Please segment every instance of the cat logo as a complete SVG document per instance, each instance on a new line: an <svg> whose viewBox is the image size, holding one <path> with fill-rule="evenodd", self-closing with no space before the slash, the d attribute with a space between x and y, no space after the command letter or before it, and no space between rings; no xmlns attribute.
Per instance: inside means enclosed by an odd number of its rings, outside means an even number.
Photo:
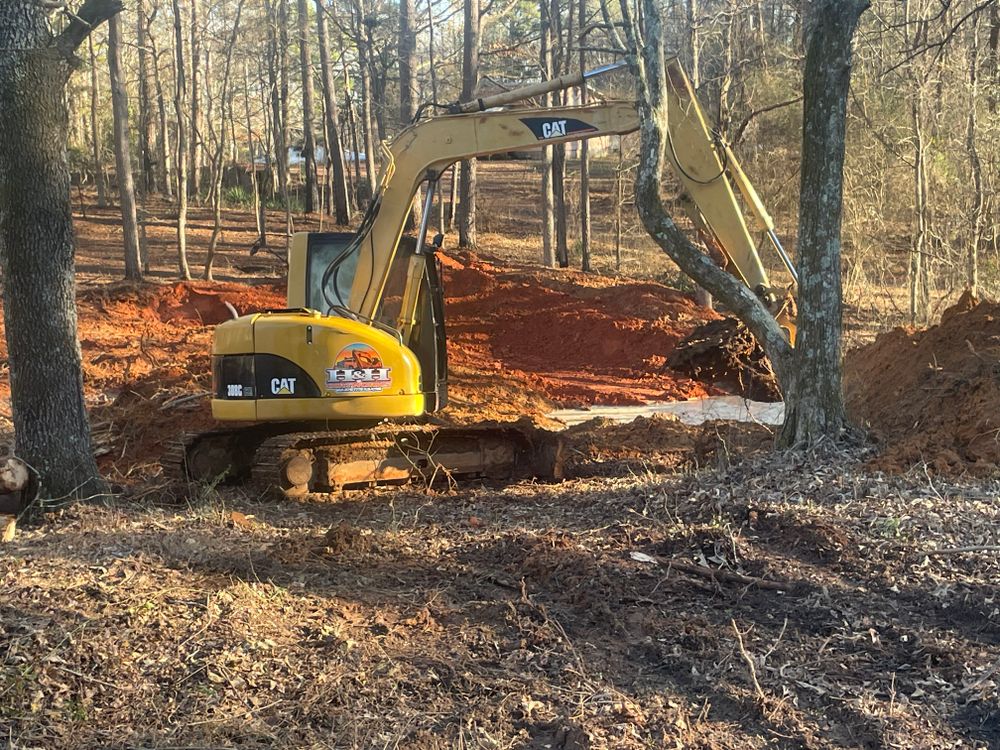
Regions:
<svg viewBox="0 0 1000 750"><path fill-rule="evenodd" d="M538 140L548 140L567 137L574 134L597 133L599 129L592 124L576 118L559 119L539 117L520 118L522 123L529 128Z"/></svg>
<svg viewBox="0 0 1000 750"><path fill-rule="evenodd" d="M552 138L566 135L566 130L567 120L558 120L556 121L547 122L542 124L542 132L544 138Z"/></svg>
<svg viewBox="0 0 1000 750"><path fill-rule="evenodd" d="M295 390L296 378L273 378L271 381L271 393L276 396L287 395L295 395Z"/></svg>

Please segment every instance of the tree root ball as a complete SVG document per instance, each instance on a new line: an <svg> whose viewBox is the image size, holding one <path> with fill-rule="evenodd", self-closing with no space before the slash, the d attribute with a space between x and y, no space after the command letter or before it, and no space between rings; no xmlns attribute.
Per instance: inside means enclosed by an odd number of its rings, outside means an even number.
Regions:
<svg viewBox="0 0 1000 750"><path fill-rule="evenodd" d="M747 327L741 322L732 317L706 323L695 330L676 346L667 362L667 367L695 379L713 383L733 393L755 401L772 402L782 401L780 388L772 367L763 350Z"/></svg>

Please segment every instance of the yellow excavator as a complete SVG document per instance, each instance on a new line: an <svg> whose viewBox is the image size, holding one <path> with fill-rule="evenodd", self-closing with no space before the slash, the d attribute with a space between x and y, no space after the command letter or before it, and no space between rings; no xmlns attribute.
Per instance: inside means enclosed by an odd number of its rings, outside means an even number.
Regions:
<svg viewBox="0 0 1000 750"><path fill-rule="evenodd" d="M277 470L277 482L287 494L334 490L347 486L442 476L559 475L559 441L514 426L443 427L418 422L448 404L444 294L435 255L444 239L439 235L427 243L428 222L440 175L456 161L603 136L623 135L639 129L638 113L633 102L610 101L584 106L537 108L511 105L547 92L586 84L589 79L623 66L618 64L451 106L449 114L416 121L385 146L379 185L356 233L301 233L294 235L288 252L287 309L261 311L220 324L214 332L212 416L230 426L184 439L183 458L188 477L201 480L247 478L252 472ZM795 268L775 235L774 224L729 147L710 130L689 79L677 61L669 63L668 158L685 192L685 205L700 236L724 254L727 268L758 294L794 339L794 320L785 303L787 289L772 287L736 193L740 194L758 229L777 251L794 280ZM422 217L415 240L403 234L419 186L426 185Z"/></svg>

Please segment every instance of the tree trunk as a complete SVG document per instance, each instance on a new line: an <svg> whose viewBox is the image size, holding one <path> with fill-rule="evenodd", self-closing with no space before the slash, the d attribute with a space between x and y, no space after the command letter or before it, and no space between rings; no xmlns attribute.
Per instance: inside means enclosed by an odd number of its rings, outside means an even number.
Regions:
<svg viewBox="0 0 1000 750"><path fill-rule="evenodd" d="M909 275L910 309L910 324L927 323L928 307L927 289L925 285L926 273L926 245L928 230L928 207L926 185L926 144L923 123L923 85L918 83L917 93L911 101L911 115L913 127L914 165L913 183L915 212L914 217L915 225L912 239Z"/></svg>
<svg viewBox="0 0 1000 750"><path fill-rule="evenodd" d="M435 22L433 10L433 0L427 0L428 50L429 69L431 85L431 101L438 102L438 82L435 55ZM438 231L443 234L446 230L446 203L444 195L444 182L439 182L437 194L438 208ZM452 166L450 182L452 187L454 186L454 166Z"/></svg>
<svg viewBox="0 0 1000 750"><path fill-rule="evenodd" d="M128 124L128 100L122 70L120 30L120 17L116 15L108 20L108 57L114 130L114 145L117 177L123 232L123 242L126 280L138 282L142 280L142 267L139 242L134 181L132 171L131 148Z"/></svg>
<svg viewBox="0 0 1000 750"><path fill-rule="evenodd" d="M589 145L587 140L583 140L580 146L580 232L581 266L582 271L591 272L591 226ZM579 0L578 20L579 68L581 75L586 71L586 54L584 40L587 6L586 0ZM581 87L580 104L585 106L588 102L588 94L586 81Z"/></svg>
<svg viewBox="0 0 1000 750"><path fill-rule="evenodd" d="M542 261L545 266L551 268L556 267L554 207L554 198L552 181L553 171L553 148L545 145L542 149L541 168L541 199L542 219L541 224L543 256ZM541 36L540 45L540 59L541 75L544 80L554 78L553 72L552 49L553 42L549 0L540 0L539 7ZM552 105L553 94L547 92L542 99L543 106L548 107Z"/></svg>
<svg viewBox="0 0 1000 750"><path fill-rule="evenodd" d="M59 35L52 37L45 8L32 0L4 0L0 10L0 106L0 265L3 275L3 298L16 454L39 474L42 497L65 502L107 492L94 460L85 402L76 314L74 244L66 147L68 126L66 84L75 61L74 52L94 28L120 9L116 2L93 0L78 8Z"/></svg>
<svg viewBox="0 0 1000 750"><path fill-rule="evenodd" d="M88 44L91 67L91 97L90 118L93 158L98 207L107 207L107 178L103 160L103 140L100 127L99 108L99 79L97 62L93 39L88 35Z"/></svg>
<svg viewBox="0 0 1000 750"><path fill-rule="evenodd" d="M262 211L263 205L260 194L260 188L257 174L255 141L252 123L249 88L249 75L247 63L244 59L243 68L244 109L247 140L247 147L249 158L249 166L251 185L253 196L253 204L257 233L257 245L261 248L267 248L267 238L265 217Z"/></svg>
<svg viewBox="0 0 1000 750"><path fill-rule="evenodd" d="M479 0L464 0L463 64L462 73L462 101L469 101L474 97L478 85L479 67L479 33L480 29ZM461 169L460 186L461 195L458 214L459 228L459 246L465 248L476 247L476 159L462 161Z"/></svg>
<svg viewBox="0 0 1000 750"><path fill-rule="evenodd" d="M701 84L700 70L701 66L701 24L699 0L688 0L688 13L687 17L689 33L688 39L690 50L690 74L692 86L697 94ZM713 309L713 300L711 294L698 285L695 290L695 299L699 305L708 309Z"/></svg>
<svg viewBox="0 0 1000 750"><path fill-rule="evenodd" d="M360 201L359 192L361 176L359 156L360 150L356 109L354 104L355 99L344 48L344 35L338 33L338 43L341 59L341 65L344 81L345 93L346 115L350 147L353 154L348 165L346 174L349 184L351 200L355 205Z"/></svg>
<svg viewBox="0 0 1000 750"><path fill-rule="evenodd" d="M205 280L212 280L213 264L222 227L221 214L224 165L224 154L227 138L227 129L225 125L227 114L227 109L232 110L231 72L233 52L239 32L244 0L238 0L228 44L225 48L225 55L221 88L219 121L220 126L212 160L212 174L211 197L213 213L213 228L210 238L204 274Z"/></svg>
<svg viewBox="0 0 1000 750"><path fill-rule="evenodd" d="M567 215L565 197L566 157L566 144L558 144L552 147L552 175L553 213L555 237L555 255L559 267L564 268L569 267L568 250ZM563 38L562 33L562 20L560 14L560 0L551 0L549 17L551 29L552 78L561 75L568 67L563 64L569 55L562 53ZM556 106L566 103L562 100L565 92L554 92L551 103Z"/></svg>
<svg viewBox="0 0 1000 750"><path fill-rule="evenodd" d="M359 3L357 9L358 17L355 44L358 51L358 63L361 80L361 125L365 156L365 172L368 183L368 194L373 193L375 186L374 162L375 158L375 142L372 106L373 96L372 90L371 69L367 52L369 48L363 30L365 23L364 6Z"/></svg>
<svg viewBox="0 0 1000 750"><path fill-rule="evenodd" d="M141 168L142 172L142 190L146 195L155 191L157 186L155 158L153 153L154 135L154 119L152 109L152 91L148 41L148 19L146 13L146 0L136 0L136 34L138 53L138 73L139 95L138 126Z"/></svg>
<svg viewBox="0 0 1000 750"><path fill-rule="evenodd" d="M168 199L173 199L173 190L174 178L171 160L171 148L169 144L169 129L166 111L166 105L162 79L159 71L158 56L153 46L152 65L153 79L156 92L159 126L157 144L157 150L161 167L159 173L159 186ZM155 43L151 34L148 38L151 45Z"/></svg>
<svg viewBox="0 0 1000 750"><path fill-rule="evenodd" d="M329 51L326 11L322 0L315 0L317 20L317 31L320 53L327 136L327 169L332 171L332 188L331 213L337 224L347 225L350 220L350 204L342 144L339 129L339 115L335 83Z"/></svg>
<svg viewBox="0 0 1000 750"><path fill-rule="evenodd" d="M979 295L979 247L982 239L985 216L985 197L983 185L983 169L978 147L978 127L977 108L979 88L978 82L979 48L978 16L973 19L969 55L969 92L966 143L966 148L968 152L973 185L973 199L970 238L966 257L967 287L973 295Z"/></svg>
<svg viewBox="0 0 1000 750"><path fill-rule="evenodd" d="M175 49L175 90L174 103L177 133L177 142L176 159L177 163L176 182L178 215L177 224L177 233L179 274L182 279L189 280L191 276L187 258L186 229L188 202L187 153L188 145L185 121L186 115L185 109L186 97L185 69L183 45L183 26L179 0L173 0Z"/></svg>
<svg viewBox="0 0 1000 750"><path fill-rule="evenodd" d="M414 0L399 0L399 31L398 46L399 68L400 112L400 126L404 128L410 124L415 113L413 72L416 67L416 33L414 29L415 17Z"/></svg>
<svg viewBox="0 0 1000 750"><path fill-rule="evenodd" d="M267 5L268 14L267 27L268 51L268 84L270 95L274 155L277 172L278 194L281 198L285 209L286 237L292 230L290 203L289 148L287 114L288 87L287 82L287 23L286 0L268 0Z"/></svg>
<svg viewBox="0 0 1000 750"><path fill-rule="evenodd" d="M189 160L189 194L196 204L200 201L202 184L203 148L203 139L201 129L201 37L200 20L201 0L189 0L190 8L190 97Z"/></svg>
<svg viewBox="0 0 1000 750"><path fill-rule="evenodd" d="M414 29L415 17L414 0L400 0L399 5L400 12L398 42L400 106L399 115L399 131L411 125L415 114L413 72L416 67L416 33ZM406 224L407 231L419 226L422 205L421 190L418 188L411 203L411 209Z"/></svg>
<svg viewBox="0 0 1000 750"><path fill-rule="evenodd" d="M300 63L302 87L303 135L304 144L303 148L305 185L305 212L312 213L318 209L320 201L318 185L314 130L314 89L312 71L312 63L309 40L308 0L297 0Z"/></svg>
<svg viewBox="0 0 1000 750"><path fill-rule="evenodd" d="M846 146L847 99L850 87L853 36L861 15L868 6L867 0L817 0L813 3L803 82L804 108L798 244L799 297L798 330L793 370L782 382L786 404L786 416L779 442L786 446L814 443L824 438L837 438L847 426L842 390L841 336L842 332L841 225L843 202L843 168Z"/></svg>

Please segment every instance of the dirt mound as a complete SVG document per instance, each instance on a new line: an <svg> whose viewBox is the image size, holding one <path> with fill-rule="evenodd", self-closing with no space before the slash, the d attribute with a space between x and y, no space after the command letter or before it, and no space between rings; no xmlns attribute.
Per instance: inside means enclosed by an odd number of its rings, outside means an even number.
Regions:
<svg viewBox="0 0 1000 750"><path fill-rule="evenodd" d="M733 318L710 321L697 329L675 348L668 360L668 366L676 371L700 380L714 383L755 401L774 402L782 400L779 384L769 361L753 335L743 323Z"/></svg>
<svg viewBox="0 0 1000 750"><path fill-rule="evenodd" d="M982 475L1000 472L1000 303L975 303L966 296L943 314L941 324L926 330L897 329L879 336L873 343L848 353L845 365L845 394L852 419L869 426L886 447L878 463L887 470L905 469L917 462L926 462L939 472L970 472Z"/></svg>
<svg viewBox="0 0 1000 750"><path fill-rule="evenodd" d="M257 310L281 308L285 306L285 289L274 284L255 286L231 283L191 282L187 281L164 285L146 285L116 284L83 290L79 296L81 306L92 307L110 320L139 320L154 323L177 323L183 325L215 325L233 317L233 311L240 315Z"/></svg>
<svg viewBox="0 0 1000 750"><path fill-rule="evenodd" d="M502 267L498 262L466 252L443 258L450 357L456 372L470 371L477 375L477 389L498 381L506 389L517 385L530 394L560 405L595 404L639 404L655 400L677 400L702 397L719 391L704 383L663 369L672 350L694 327L715 316L687 296L665 286L650 282L631 282L568 271L556 274L525 266ZM467 391L456 381L458 399L477 400L477 393Z"/></svg>
<svg viewBox="0 0 1000 750"><path fill-rule="evenodd" d="M199 285L189 282L181 282L165 288L157 294L149 306L163 322L176 322L199 325L215 325L232 318L234 312L238 315L265 309L279 309L285 307L285 290L274 286L252 287L234 284L222 285Z"/></svg>

